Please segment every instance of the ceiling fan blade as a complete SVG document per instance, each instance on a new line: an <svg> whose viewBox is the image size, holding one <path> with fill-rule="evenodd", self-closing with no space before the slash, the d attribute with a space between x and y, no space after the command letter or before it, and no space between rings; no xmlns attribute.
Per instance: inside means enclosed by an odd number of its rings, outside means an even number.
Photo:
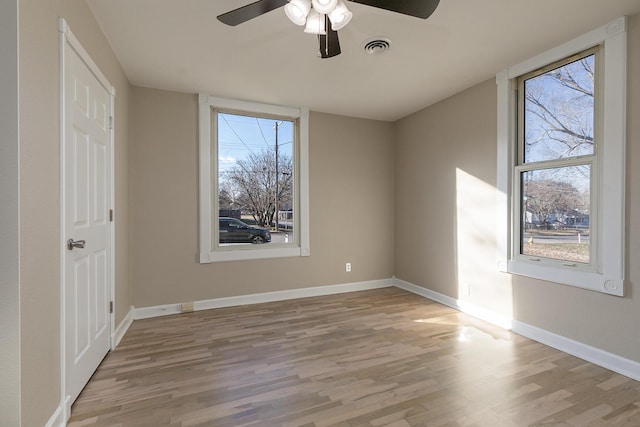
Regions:
<svg viewBox="0 0 640 427"><path fill-rule="evenodd" d="M318 54L320 58L330 58L339 55L341 52L337 31L333 30L329 19L327 15L325 15L325 23L326 35L318 35L319 45L319 50Z"/></svg>
<svg viewBox="0 0 640 427"><path fill-rule="evenodd" d="M217 16L217 19L221 22L228 25L233 26L243 23L287 4L288 0L260 0L255 2Z"/></svg>
<svg viewBox="0 0 640 427"><path fill-rule="evenodd" d="M413 16L418 18L427 19L435 10L439 4L439 0L350 0L354 2L403 14Z"/></svg>

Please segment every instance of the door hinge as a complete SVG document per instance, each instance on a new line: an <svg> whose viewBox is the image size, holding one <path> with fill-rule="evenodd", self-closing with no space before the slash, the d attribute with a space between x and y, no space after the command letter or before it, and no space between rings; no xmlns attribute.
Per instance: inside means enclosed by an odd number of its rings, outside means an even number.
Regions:
<svg viewBox="0 0 640 427"><path fill-rule="evenodd" d="M109 221L112 222L113 222L113 209L110 209L109 212Z"/></svg>
<svg viewBox="0 0 640 427"><path fill-rule="evenodd" d="M109 116L109 129L113 130L114 120L113 116Z"/></svg>
<svg viewBox="0 0 640 427"><path fill-rule="evenodd" d="M110 311L108 312L113 313L113 301L110 301L109 304L109 309Z"/></svg>

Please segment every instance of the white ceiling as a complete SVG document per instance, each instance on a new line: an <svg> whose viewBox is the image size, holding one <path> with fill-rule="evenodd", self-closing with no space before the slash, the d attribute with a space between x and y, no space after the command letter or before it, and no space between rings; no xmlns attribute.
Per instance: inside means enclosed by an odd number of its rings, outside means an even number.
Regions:
<svg viewBox="0 0 640 427"><path fill-rule="evenodd" d="M249 3L254 0L86 0L122 65L131 83L140 86L194 93L206 93L218 96L289 106L306 106L312 110L365 118L395 121L473 85L491 78L499 71L619 17L640 11L640 0L441 0L439 7L429 19L423 20L350 2L346 4L353 13L352 22L339 32L342 54L332 59L317 59L317 39L289 21L281 8L235 27L221 24L215 16ZM377 36L390 38L391 50L382 56L363 53L362 42Z"/></svg>

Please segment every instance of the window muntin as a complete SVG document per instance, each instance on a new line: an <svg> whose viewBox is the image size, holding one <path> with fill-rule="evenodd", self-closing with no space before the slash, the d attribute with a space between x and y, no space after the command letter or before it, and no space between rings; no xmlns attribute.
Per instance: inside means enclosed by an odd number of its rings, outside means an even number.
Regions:
<svg viewBox="0 0 640 427"><path fill-rule="evenodd" d="M213 187L218 189L212 200L212 211L219 214L213 220L212 246L226 250L234 250L241 246L251 250L255 244L276 245L294 245L297 241L295 194L294 148L296 144L297 121L286 117L267 116L213 109L215 137L212 161L217 164L217 174ZM236 221L228 221L227 217L233 217Z"/></svg>

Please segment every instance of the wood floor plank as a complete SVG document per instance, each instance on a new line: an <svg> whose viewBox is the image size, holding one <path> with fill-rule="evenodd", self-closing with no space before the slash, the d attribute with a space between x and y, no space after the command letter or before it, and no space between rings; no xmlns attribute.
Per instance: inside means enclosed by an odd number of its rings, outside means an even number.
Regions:
<svg viewBox="0 0 640 427"><path fill-rule="evenodd" d="M178 427L199 426L382 427L433 426L494 427L541 426L640 426L640 383L397 288L384 289L203 311L135 321L115 351L109 353L73 406L69 426Z"/></svg>

